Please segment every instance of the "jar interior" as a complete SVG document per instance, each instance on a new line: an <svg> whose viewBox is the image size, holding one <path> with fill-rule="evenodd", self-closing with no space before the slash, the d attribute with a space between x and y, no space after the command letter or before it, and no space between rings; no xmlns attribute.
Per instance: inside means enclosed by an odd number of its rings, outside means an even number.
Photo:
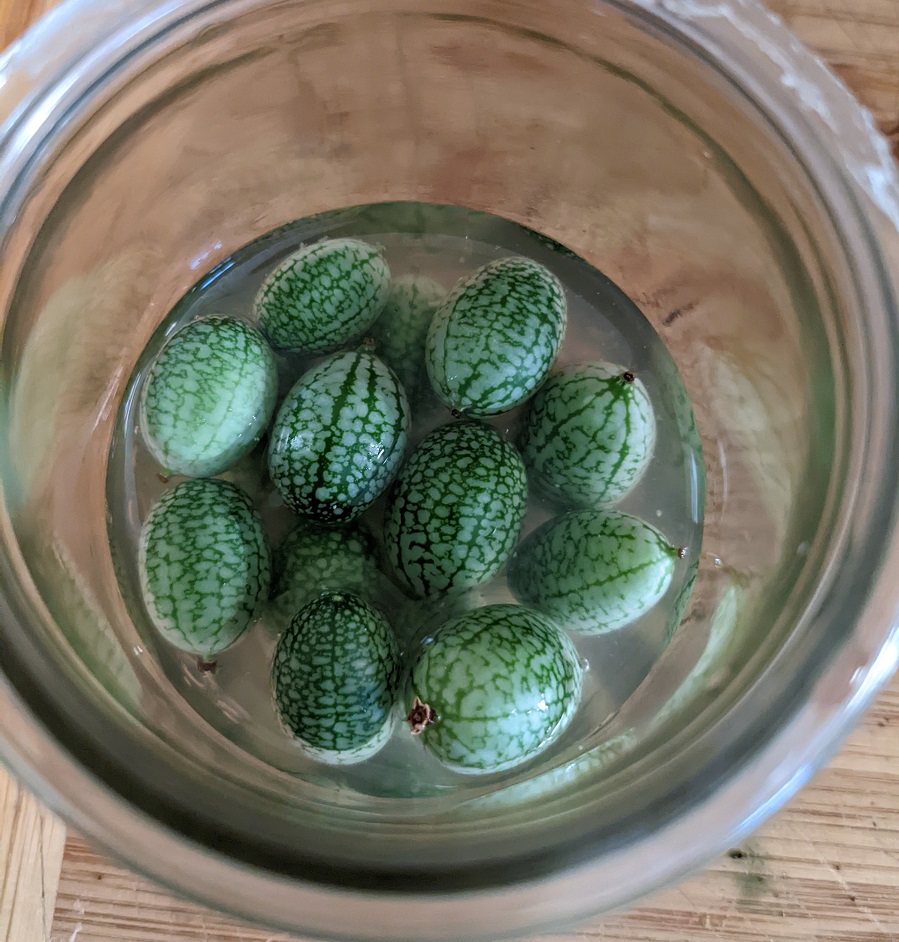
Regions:
<svg viewBox="0 0 899 942"><path fill-rule="evenodd" d="M101 780L174 830L259 868L321 883L427 891L503 883L543 874L623 844L635 833L660 827L738 768L751 742L778 727L802 687L841 639L815 635L802 617L831 562L835 522L849 468L847 325L856 313L853 277L839 231L781 127L706 57L637 10L621 3L417 2L394 0L215 3L176 23L108 70L38 141L23 180L2 278L3 461L8 597L23 627L9 663L12 676L28 677L34 710ZM222 736L190 708L181 679L148 655L122 596L107 533L107 462L116 416L135 362L172 305L219 262L264 233L311 214L382 201L416 201L490 212L556 240L604 272L634 301L667 345L689 393L706 466L705 533L693 598L673 642L646 680L609 722L552 759L466 789L462 797L401 800L340 788L324 765L299 777L272 768ZM765 677L771 681L762 714L744 705Z"/></svg>

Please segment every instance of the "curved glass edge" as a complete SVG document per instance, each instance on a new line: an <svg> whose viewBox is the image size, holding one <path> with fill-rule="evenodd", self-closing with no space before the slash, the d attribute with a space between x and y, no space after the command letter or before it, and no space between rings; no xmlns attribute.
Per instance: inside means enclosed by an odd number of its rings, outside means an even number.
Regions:
<svg viewBox="0 0 899 942"><path fill-rule="evenodd" d="M35 23L0 55L0 137L4 136L34 94L51 86L54 76L68 73L77 63L82 62L103 44L104 38L116 33L120 25L126 22L137 24L135 35L148 24L156 21L178 6L174 3L151 9L139 0L109 0L104 5L102 18L91 14L83 0L65 0Z"/></svg>
<svg viewBox="0 0 899 942"><path fill-rule="evenodd" d="M37 733L24 715L2 750L15 770L48 802L102 845L122 847L136 841L157 849L151 875L172 885L190 886L207 901L247 917L258 918L262 892L271 921L290 928L305 922L307 933L350 938L443 939L452 912L453 932L473 939L536 930L619 906L680 877L751 830L787 801L828 758L899 663L896 593L881 579L863 611L857 637L821 678L804 709L747 771L662 835L671 853L659 855L653 838L634 844L615 855L529 887L446 899L416 899L327 892L331 906L323 907L321 889L278 885L206 854L144 820L114 795L73 794L68 785L98 786L66 756L34 740ZM803 109L857 187L861 205L882 217L877 227L885 251L896 257L896 228L899 224L899 181L888 149L869 116L834 75L802 46L777 19L752 0L633 0L618 5L642 7L684 34L719 47L752 43L755 68L769 68L796 108ZM97 45L97 19L82 15L87 0L69 0L0 58L0 135L10 128L35 94ZM164 4L149 12L142 0L118 0L105 8L107 39L125 20L147 24L176 11L183 17L204 3ZM882 567L899 566L899 544L886 547ZM16 716L15 698L0 684L0 701Z"/></svg>
<svg viewBox="0 0 899 942"><path fill-rule="evenodd" d="M741 49L753 59L757 71L780 85L796 107L813 120L817 131L823 138L830 139L844 169L873 204L890 222L894 230L899 228L899 174L887 141L879 132L870 112L861 105L844 82L773 13L757 0L625 0L625 5L638 6L692 35L710 38L716 44L726 44L733 50Z"/></svg>

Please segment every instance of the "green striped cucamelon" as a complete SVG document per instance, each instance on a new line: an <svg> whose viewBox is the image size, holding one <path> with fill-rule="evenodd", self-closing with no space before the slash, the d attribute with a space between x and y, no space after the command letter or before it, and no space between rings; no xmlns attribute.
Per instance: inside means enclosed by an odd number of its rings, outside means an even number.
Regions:
<svg viewBox="0 0 899 942"><path fill-rule="evenodd" d="M406 275L395 279L391 286L386 306L370 331L370 335L375 344L375 352L394 370L411 401L424 389L430 391L425 363L425 347L428 330L435 312L446 295L446 291L431 278L421 275Z"/></svg>
<svg viewBox="0 0 899 942"><path fill-rule="evenodd" d="M623 628L649 611L666 593L671 583L677 559L684 551L673 548L658 530L636 517L611 510L589 510L569 513L549 521L529 535L515 551L509 565L509 586L518 599L542 611L564 628L587 635L603 634Z"/></svg>
<svg viewBox="0 0 899 942"><path fill-rule="evenodd" d="M372 534L357 521L340 528L328 527L302 519L288 534L275 552L275 584L273 592L273 607L282 618L289 618L315 598L326 592L343 591L353 592L363 598L369 598L369 593L379 594L378 590L383 579L377 564L377 549Z"/></svg>
<svg viewBox="0 0 899 942"><path fill-rule="evenodd" d="M522 452L532 481L551 497L578 506L607 506L620 500L636 486L650 463L655 445L656 429L652 405L644 385L632 372L606 362L566 367L550 376L529 404L521 438Z"/></svg>
<svg viewBox="0 0 899 942"><path fill-rule="evenodd" d="M555 764L547 771L495 790L472 800L475 807L500 809L504 807L521 806L526 803L544 802L558 792L575 787L589 776L594 776L611 765L618 762L638 745L640 741L635 731L629 730L582 752L574 759L559 765Z"/></svg>
<svg viewBox="0 0 899 942"><path fill-rule="evenodd" d="M363 334L373 323L384 308L390 284L390 272L381 250L360 240L346 238L321 241L305 246L282 262L265 280L256 297L254 309L261 331L278 351L306 354L326 353Z"/></svg>
<svg viewBox="0 0 899 942"><path fill-rule="evenodd" d="M328 524L346 522L360 515L384 491L396 473L405 448L410 413L406 396L393 372L375 356L362 350L332 355L303 375L286 396L274 420L269 441L269 473L284 502L299 515Z"/></svg>
<svg viewBox="0 0 899 942"><path fill-rule="evenodd" d="M426 436L405 463L389 495L384 530L386 553L400 585L418 597L432 597L450 591L467 589L487 582L498 572L515 546L526 508L527 482L524 466L518 452L491 427L477 421L467 420L441 426Z"/></svg>
<svg viewBox="0 0 899 942"><path fill-rule="evenodd" d="M543 266L526 258L505 258L487 264L460 282L434 316L428 333L426 345L426 366L435 392L447 406L463 414L480 417L499 414L525 401L547 376L561 347L567 320L567 310L564 292L557 278Z"/></svg>
<svg viewBox="0 0 899 942"><path fill-rule="evenodd" d="M571 641L547 617L522 606L499 604L480 608L447 622L423 645L413 665L406 698L407 720L412 733L418 735L425 749L449 768L462 773L479 774L510 770L539 754L564 731L578 707L582 685L582 667Z"/></svg>
<svg viewBox="0 0 899 942"><path fill-rule="evenodd" d="M330 764L352 764L373 756L389 739L395 720L393 709L397 697L400 665L398 649L390 627L380 614L353 594L328 593L310 602L296 614L276 645L271 672L274 703L285 730L295 738L309 757Z"/></svg>
<svg viewBox="0 0 899 942"><path fill-rule="evenodd" d="M208 317L190 323L171 337L150 368L140 399L140 422L147 446L166 472L195 477L213 476L222 472L252 450L271 418L277 395L277 370L271 350L257 331L237 319L225 317Z"/></svg>
<svg viewBox="0 0 899 942"><path fill-rule="evenodd" d="M246 494L234 485L222 480L198 479L182 482L164 495L152 509L141 530L139 542L139 576L143 600L153 625L173 646L209 661L232 645L253 620L270 589L270 552L256 511Z"/></svg>

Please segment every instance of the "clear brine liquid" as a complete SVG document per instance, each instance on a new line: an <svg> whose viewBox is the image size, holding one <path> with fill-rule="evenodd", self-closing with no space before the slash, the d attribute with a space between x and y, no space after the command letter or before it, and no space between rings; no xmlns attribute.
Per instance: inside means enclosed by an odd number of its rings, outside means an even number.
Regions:
<svg viewBox="0 0 899 942"><path fill-rule="evenodd" d="M269 668L277 637L284 625L268 610L231 649L219 656L215 673L199 671L195 657L174 650L156 634L140 601L137 562L140 527L156 500L182 478L161 479L160 468L143 444L138 423L139 394L149 364L175 331L196 318L220 313L252 321L253 300L266 274L303 244L325 237L357 237L384 247L392 275L425 274L449 290L454 283L488 261L512 255L528 256L553 271L566 289L569 319L565 342L555 367L604 359L638 374L653 401L658 437L651 467L635 489L617 507L658 527L673 546L686 548L667 595L650 613L620 632L592 638L573 637L587 668L580 710L565 735L531 764L536 772L578 742L593 745L602 740L602 728L645 679L667 645L683 611L684 589L697 565L701 542L704 484L702 458L685 389L664 344L636 306L604 275L554 242L505 219L458 208L402 203L350 209L311 217L277 230L238 251L206 276L173 308L142 355L118 416L108 471L109 534L123 593L148 654L157 659L177 692L219 733L266 764L302 777L327 778L366 793L400 797L486 784L485 777L452 774L427 755L401 722L386 749L357 766L326 768L306 758L280 725L270 696ZM456 612L486 604L515 601L507 587L504 569L492 582L448 603L414 602L398 591L384 611L407 650ZM255 502L274 548L295 522L267 478L264 438L257 449L222 476L242 486ZM454 419L431 395L414 400L410 448L434 427ZM319 357L283 357L279 359L282 395ZM532 492L521 538L560 511ZM507 439L514 440L522 407L489 420ZM383 499L362 517L377 531ZM531 766L490 779L520 778Z"/></svg>

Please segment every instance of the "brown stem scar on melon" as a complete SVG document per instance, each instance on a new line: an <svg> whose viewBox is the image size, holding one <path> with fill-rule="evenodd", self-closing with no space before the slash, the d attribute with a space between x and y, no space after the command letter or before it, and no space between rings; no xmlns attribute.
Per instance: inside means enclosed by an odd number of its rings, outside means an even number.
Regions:
<svg viewBox="0 0 899 942"><path fill-rule="evenodd" d="M416 696L411 710L405 719L409 724L412 735L417 736L429 725L433 723L436 717L435 711L429 705L424 703Z"/></svg>

